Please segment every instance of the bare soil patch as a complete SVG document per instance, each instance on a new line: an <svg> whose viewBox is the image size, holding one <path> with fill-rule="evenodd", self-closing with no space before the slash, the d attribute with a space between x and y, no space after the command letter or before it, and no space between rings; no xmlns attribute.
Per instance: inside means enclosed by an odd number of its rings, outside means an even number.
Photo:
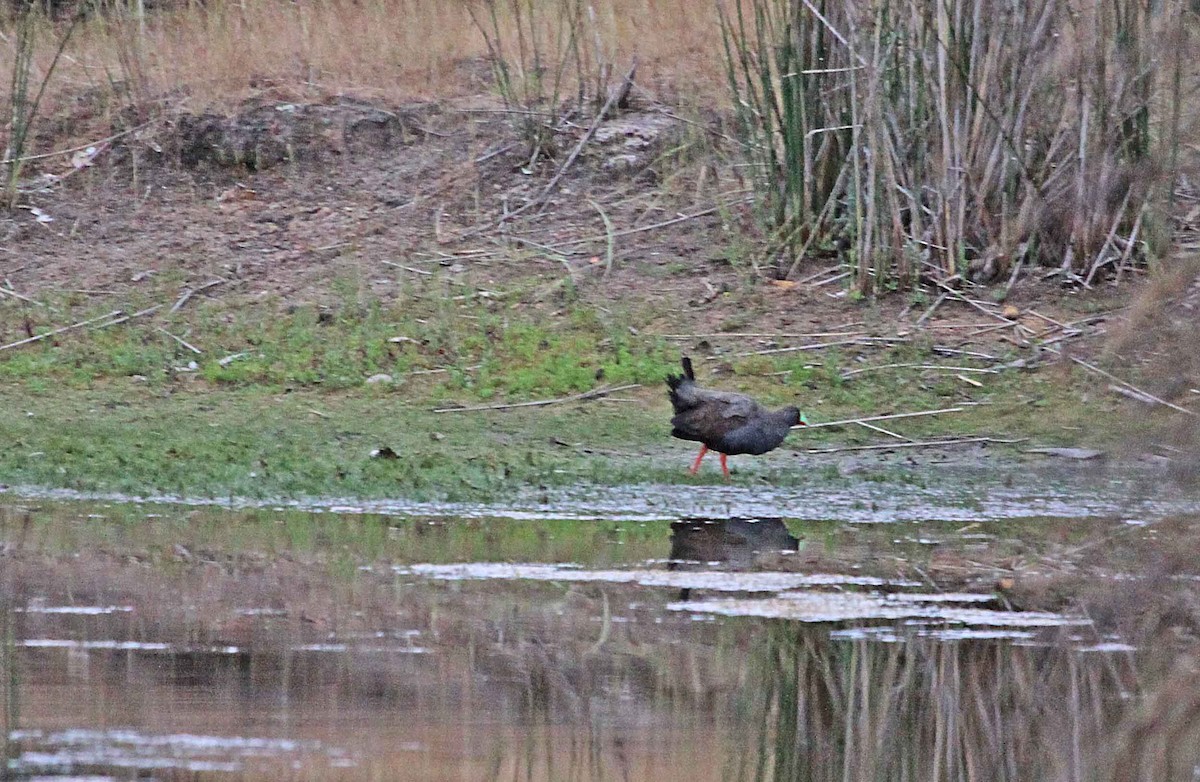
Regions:
<svg viewBox="0 0 1200 782"><path fill-rule="evenodd" d="M1013 285L1002 307L987 300L987 311L951 299L934 308L936 287L925 297L890 296L868 305L852 301L838 276L836 250L821 251L802 263L795 281L772 283L754 267L757 233L750 187L723 143L719 122L682 118L668 107L646 101L605 124L572 164L562 169L592 120L584 116L566 124L554 147L533 158L502 107L486 97L390 106L341 97L308 104L257 98L230 115L173 111L138 125L128 118L120 128L98 127L86 105L52 123L41 147L69 148L86 139L120 136L98 146L92 165L74 169L67 156L47 157L31 165L26 209L2 220L5 279L28 297L61 290L122 297L153 289L161 279L181 286L225 278L217 294L232 302L269 300L283 306L331 300L335 282L385 302L417 280L437 275L450 295L512 297L515 306L561 307L575 301L643 309L651 332L684 333L823 331L847 325L907 330L916 322L966 345L1010 340L1007 330L985 330L1015 313L1039 332L1090 314L1088 334L1102 332L1105 314L1123 305L1129 287L1077 291L1032 274Z"/></svg>

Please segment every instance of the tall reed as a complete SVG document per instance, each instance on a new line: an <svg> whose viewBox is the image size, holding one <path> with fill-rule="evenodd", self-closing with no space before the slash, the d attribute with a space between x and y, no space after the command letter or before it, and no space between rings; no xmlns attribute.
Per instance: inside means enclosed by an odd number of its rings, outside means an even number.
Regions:
<svg viewBox="0 0 1200 782"><path fill-rule="evenodd" d="M750 142L778 277L794 273L805 256L820 250L843 249L855 267L857 289L866 294L928 276L942 280L958 273L991 280L1024 263L1050 264L1084 280L1141 257L1136 228L1139 216L1157 208L1171 190L1157 185L1157 161L1177 145L1179 129L1169 99L1171 60L1154 56L1163 35L1191 22L1183 0L1165 0L1150 11L1141 0L1096 0L1076 6L1057 0L951 0L933 4L907 0L729 0L720 5L728 78L742 128ZM1183 36L1172 37L1180 46L1197 47Z"/></svg>
<svg viewBox="0 0 1200 782"><path fill-rule="evenodd" d="M15 208L19 193L19 180L25 162L32 131L43 98L57 66L71 38L83 16L84 10L81 6L64 30L57 34L57 46L49 65L39 80L36 73L34 56L39 30L43 23L49 23L42 13L40 4L32 0L20 0L14 26L14 56L11 66L9 83L8 130L0 165L4 173L2 204L7 209Z"/></svg>
<svg viewBox="0 0 1200 782"><path fill-rule="evenodd" d="M485 40L498 92L515 119L515 124L529 143L534 158L549 149L563 110L580 112L588 102L601 100L606 95L612 68L594 4L583 0L476 0L467 6L474 24Z"/></svg>

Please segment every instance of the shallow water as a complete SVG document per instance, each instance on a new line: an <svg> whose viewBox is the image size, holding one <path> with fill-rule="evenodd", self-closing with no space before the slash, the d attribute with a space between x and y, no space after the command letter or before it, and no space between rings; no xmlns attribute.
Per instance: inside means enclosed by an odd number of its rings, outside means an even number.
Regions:
<svg viewBox="0 0 1200 782"><path fill-rule="evenodd" d="M1122 500L1114 493L1092 493L1070 518L1045 511L1070 503L1069 489L1025 491L1050 500L1023 506L990 491L969 507L891 488L889 508L921 508L922 523L862 524L866 517L651 518L633 505L666 509L671 489L629 490L610 505L582 492L557 515L552 502L494 517L482 506L455 516L445 506L338 513L331 504L286 510L8 498L0 506L0 626L6 779L156 779L617 780L724 779L1085 779L1098 761L1077 748L1116 729L1138 687L1137 650L1076 615L1016 610L989 588L941 592L926 579L889 576L888 557L1022 545L1029 536L1153 531L1155 514L1186 507L1186 497ZM898 514L876 510L875 520L897 522ZM709 497L734 490L703 486ZM835 555L839 569L821 569Z"/></svg>
<svg viewBox="0 0 1200 782"><path fill-rule="evenodd" d="M982 467L967 463L871 468L856 463L831 477L812 466L805 468L812 479L801 486L773 486L766 483L740 484L581 486L535 488L515 487L509 494L492 501L414 501L402 499L368 500L327 497L288 499L253 497L192 497L173 495L128 496L122 494L0 485L0 495L67 501L123 502L242 509L303 510L317 512L492 519L661 520L688 517L782 517L800 520L836 519L850 524L936 520L969 522L1027 518L1087 518L1123 516L1136 523L1178 513L1200 514L1200 490L1166 480L1161 467L1128 463L1075 463L1041 459Z"/></svg>

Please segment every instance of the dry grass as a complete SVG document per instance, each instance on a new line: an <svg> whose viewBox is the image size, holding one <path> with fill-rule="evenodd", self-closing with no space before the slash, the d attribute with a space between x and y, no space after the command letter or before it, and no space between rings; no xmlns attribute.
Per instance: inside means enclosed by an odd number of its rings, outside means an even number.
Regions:
<svg viewBox="0 0 1200 782"><path fill-rule="evenodd" d="M92 18L70 46L56 83L59 98L87 90L123 89L145 98L184 94L201 106L227 104L268 88L285 95L312 96L347 93L396 101L477 93L491 85L487 65L478 61L487 51L482 37L471 21L467 3L432 0L306 0L292 4L269 0L218 0L150 13L142 26L132 19ZM603 54L619 67L635 56L641 60L641 83L669 92L711 95L724 89L718 31L712 6L679 0L615 0L594 4L588 32ZM47 22L42 25L37 62L42 66L49 61L60 27ZM0 21L0 61L11 61L11 42L5 23ZM556 0L533 0L534 12L550 22ZM501 34L514 36L512 14L501 7Z"/></svg>
<svg viewBox="0 0 1200 782"><path fill-rule="evenodd" d="M1142 387L1163 398L1195 411L1200 411L1200 255L1193 253L1176 253L1136 296L1124 321L1115 331L1107 347L1107 358L1112 365L1134 373ZM1171 459L1184 477L1195 478L1200 474L1200 418L1160 409L1155 416L1133 415L1119 424L1128 429L1130 446L1155 449Z"/></svg>

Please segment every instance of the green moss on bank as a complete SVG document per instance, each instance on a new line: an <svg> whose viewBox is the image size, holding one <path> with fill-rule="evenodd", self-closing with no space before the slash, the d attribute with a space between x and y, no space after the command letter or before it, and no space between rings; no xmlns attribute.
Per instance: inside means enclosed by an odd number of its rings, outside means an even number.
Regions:
<svg viewBox="0 0 1200 782"><path fill-rule="evenodd" d="M656 313L575 304L557 309L494 298L414 297L389 305L347 297L341 306L279 308L271 303L208 303L155 320L140 319L100 329L84 328L0 354L0 483L97 491L273 498L308 496L455 499L491 497L517 487L721 480L715 466L694 478L683 473L694 446L669 438L669 409L661 379L677 367L681 346L646 332ZM1032 438L1039 444L1113 442L1117 403L1078 372L1043 371L969 375L900 365L948 364L985 366L968 357L947 361L920 342L734 357L718 363L696 359L704 383L752 393L770 405L799 404L813 423L878 414L958 406L962 412L888 423L887 427L909 438L976 436ZM797 450L879 443L887 434L854 425L797 433L775 455L734 459L735 480L799 484L811 478L814 459L797 460ZM506 410L434 414L435 407L566 397L603 386L637 385L613 398ZM82 302L63 299L50 308L23 310L35 334L97 313ZM387 448L399 458L374 458L372 452ZM846 377L848 369L890 365ZM4 340L16 336L9 318ZM378 373L391 379L368 383Z"/></svg>

